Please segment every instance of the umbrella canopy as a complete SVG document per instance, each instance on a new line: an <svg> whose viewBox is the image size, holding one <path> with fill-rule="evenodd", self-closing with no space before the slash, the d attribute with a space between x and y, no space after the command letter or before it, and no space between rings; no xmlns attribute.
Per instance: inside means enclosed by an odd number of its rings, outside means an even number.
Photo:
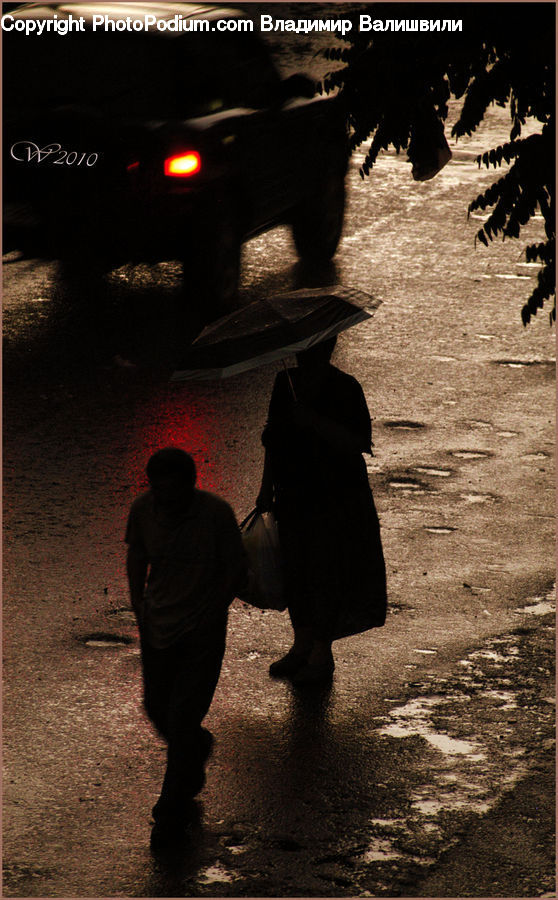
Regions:
<svg viewBox="0 0 558 900"><path fill-rule="evenodd" d="M226 316L207 326L186 353L179 369L172 374L171 381L178 381L222 378L241 373L306 349L369 318L382 302L359 290L336 286L324 289L303 289L275 296L266 300L257 301Z"/></svg>

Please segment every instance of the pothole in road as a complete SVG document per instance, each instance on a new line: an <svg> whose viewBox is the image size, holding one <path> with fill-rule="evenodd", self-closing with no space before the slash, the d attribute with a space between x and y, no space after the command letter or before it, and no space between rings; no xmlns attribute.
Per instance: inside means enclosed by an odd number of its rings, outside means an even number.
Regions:
<svg viewBox="0 0 558 900"><path fill-rule="evenodd" d="M97 632L79 637L78 640L86 646L92 648L121 648L133 644L133 639L127 636L122 635L118 635L102 632Z"/></svg>
<svg viewBox="0 0 558 900"><path fill-rule="evenodd" d="M457 450L455 451L451 451L451 455L457 458L462 459L468 460L473 459L479 459L486 458L490 456L489 452L485 451L477 450Z"/></svg>
<svg viewBox="0 0 558 900"><path fill-rule="evenodd" d="M555 360L543 360L539 359L527 360L508 360L504 359L502 360L492 360L493 364L503 366L514 368L520 368L538 366L555 366Z"/></svg>
<svg viewBox="0 0 558 900"><path fill-rule="evenodd" d="M387 483L390 488L404 492L416 494L422 494L426 493L426 486L416 479L403 476L398 478L394 478Z"/></svg>
<svg viewBox="0 0 558 900"><path fill-rule="evenodd" d="M128 624L136 624L136 618L133 610L128 607L121 607L119 608L113 608L108 611L108 615Z"/></svg>
<svg viewBox="0 0 558 900"><path fill-rule="evenodd" d="M472 420L467 423L471 428L477 429L481 429L492 430L493 427L491 423L483 420Z"/></svg>
<svg viewBox="0 0 558 900"><path fill-rule="evenodd" d="M447 477L451 476L452 472L451 470L426 466L417 466L413 467L413 471L434 477Z"/></svg>
<svg viewBox="0 0 558 900"><path fill-rule="evenodd" d="M491 277L510 280L529 280L532 276L528 275L505 273L494 273Z"/></svg>
<svg viewBox="0 0 558 900"><path fill-rule="evenodd" d="M452 526L425 526L425 530L430 533L437 534L450 534L458 530Z"/></svg>
<svg viewBox="0 0 558 900"><path fill-rule="evenodd" d="M401 430L412 430L425 428L426 426L422 423L409 420L393 420L389 421L386 421L383 423L386 428Z"/></svg>
<svg viewBox="0 0 558 900"><path fill-rule="evenodd" d="M460 494L461 499L467 502L475 504L481 504L491 502L497 498L490 494L486 494L470 492L471 493L464 493Z"/></svg>
<svg viewBox="0 0 558 900"><path fill-rule="evenodd" d="M548 459L548 454L542 451L536 452L523 455L521 458L524 461L534 462Z"/></svg>

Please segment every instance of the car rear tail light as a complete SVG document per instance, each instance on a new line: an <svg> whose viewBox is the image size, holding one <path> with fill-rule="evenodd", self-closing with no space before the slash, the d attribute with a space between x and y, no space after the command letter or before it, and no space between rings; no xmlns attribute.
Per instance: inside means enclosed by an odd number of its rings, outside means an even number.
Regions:
<svg viewBox="0 0 558 900"><path fill-rule="evenodd" d="M189 177L199 172L201 168L201 159L199 154L195 151L189 151L184 153L169 157L165 160L164 167L164 172L166 176L183 177Z"/></svg>

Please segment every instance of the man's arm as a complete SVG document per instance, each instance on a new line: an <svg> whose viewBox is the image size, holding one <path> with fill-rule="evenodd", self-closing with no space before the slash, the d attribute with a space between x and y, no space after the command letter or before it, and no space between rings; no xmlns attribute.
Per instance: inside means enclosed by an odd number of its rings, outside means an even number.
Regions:
<svg viewBox="0 0 558 900"><path fill-rule="evenodd" d="M221 566L222 580L222 586L225 596L229 597L229 603L236 596L245 591L248 577L248 564L239 527L233 512L229 507L221 512L217 539L218 555Z"/></svg>
<svg viewBox="0 0 558 900"><path fill-rule="evenodd" d="M131 604L135 614L139 626L141 627L143 615L143 598L148 566L148 562L143 550L136 545L130 545L128 548L126 564Z"/></svg>

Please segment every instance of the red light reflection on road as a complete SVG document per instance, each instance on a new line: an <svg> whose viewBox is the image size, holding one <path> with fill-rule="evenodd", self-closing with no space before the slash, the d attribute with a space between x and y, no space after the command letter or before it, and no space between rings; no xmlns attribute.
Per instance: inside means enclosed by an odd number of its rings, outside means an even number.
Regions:
<svg viewBox="0 0 558 900"><path fill-rule="evenodd" d="M149 457L159 449L169 446L179 447L192 455L196 463L198 474L197 486L205 490L218 491L215 475L215 443L219 424L216 412L206 400L194 400L177 392L165 396L155 397L137 410L137 417L132 429L134 434L130 436L129 476L128 481L136 494L148 488L145 469Z"/></svg>

